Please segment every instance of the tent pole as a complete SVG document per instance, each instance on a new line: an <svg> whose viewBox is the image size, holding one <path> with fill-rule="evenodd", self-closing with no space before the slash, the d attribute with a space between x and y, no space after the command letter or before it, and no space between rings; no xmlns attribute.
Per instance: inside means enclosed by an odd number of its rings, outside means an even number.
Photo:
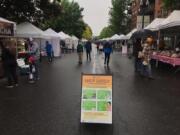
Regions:
<svg viewBox="0 0 180 135"><path fill-rule="evenodd" d="M40 62L42 62L42 58L41 49L42 45L41 47L41 37L40 39Z"/></svg>
<svg viewBox="0 0 180 135"><path fill-rule="evenodd" d="M159 50L160 38L160 34L161 34L159 29L158 34L157 47L157 53ZM156 58L156 67L158 67L158 60Z"/></svg>
<svg viewBox="0 0 180 135"><path fill-rule="evenodd" d="M177 35L175 35L174 38L174 48L172 49L175 49L177 40Z"/></svg>

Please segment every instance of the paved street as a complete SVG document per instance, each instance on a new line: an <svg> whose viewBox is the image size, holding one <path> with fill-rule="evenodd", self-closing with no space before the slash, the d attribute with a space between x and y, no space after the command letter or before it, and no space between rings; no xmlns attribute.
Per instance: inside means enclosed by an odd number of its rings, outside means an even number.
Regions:
<svg viewBox="0 0 180 135"><path fill-rule="evenodd" d="M29 84L26 77L21 77L19 87L12 89L7 89L2 86L3 82L0 82L0 134L3 135L180 135L180 78L179 74L173 74L173 70L161 69L156 69L154 72L155 80L149 80L142 78L134 73L133 64L132 59L128 59L127 56L123 56L116 51L112 56L109 69L104 67L103 60L103 55L99 54L93 53L93 58L91 62L86 62L85 58L83 64L81 67L77 63L77 54L68 54L59 59L55 59L53 63L49 64L44 59L41 65L41 79L35 84ZM81 77L81 73L113 73L113 125L80 124L80 117Z"/></svg>

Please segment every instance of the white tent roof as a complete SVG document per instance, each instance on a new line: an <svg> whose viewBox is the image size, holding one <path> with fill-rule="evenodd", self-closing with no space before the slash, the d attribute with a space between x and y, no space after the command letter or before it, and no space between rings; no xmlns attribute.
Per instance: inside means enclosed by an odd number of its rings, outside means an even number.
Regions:
<svg viewBox="0 0 180 135"><path fill-rule="evenodd" d="M45 29L44 33L52 38L61 38L59 37L61 36L52 29L50 28L46 30Z"/></svg>
<svg viewBox="0 0 180 135"><path fill-rule="evenodd" d="M61 31L61 32L58 33L61 39L71 39L71 37L65 33Z"/></svg>
<svg viewBox="0 0 180 135"><path fill-rule="evenodd" d="M120 36L117 34L114 35L109 39L114 40L119 40Z"/></svg>
<svg viewBox="0 0 180 135"><path fill-rule="evenodd" d="M73 34L72 39L73 40L80 40L75 36Z"/></svg>
<svg viewBox="0 0 180 135"><path fill-rule="evenodd" d="M129 38L131 37L133 33L137 31L137 28L135 28L132 30L126 35L127 39L131 39Z"/></svg>
<svg viewBox="0 0 180 135"><path fill-rule="evenodd" d="M120 40L127 40L128 38L123 34L122 33L119 37Z"/></svg>
<svg viewBox="0 0 180 135"><path fill-rule="evenodd" d="M180 26L180 10L174 10L161 24L159 27L160 29L164 29L176 26Z"/></svg>
<svg viewBox="0 0 180 135"><path fill-rule="evenodd" d="M159 27L165 19L166 18L158 18L154 19L147 27L144 28L147 29L154 31L158 31L159 29Z"/></svg>
<svg viewBox="0 0 180 135"><path fill-rule="evenodd" d="M83 42L87 42L88 40L83 38L81 41Z"/></svg>
<svg viewBox="0 0 180 135"><path fill-rule="evenodd" d="M7 20L7 19L0 17L0 22L3 22L17 24L15 22Z"/></svg>
<svg viewBox="0 0 180 135"><path fill-rule="evenodd" d="M27 38L31 37L34 38L47 38L47 37L46 33L45 35L43 31L35 26L28 22L23 22L25 23L22 23L18 25L17 26L17 27L15 35L18 37L22 37Z"/></svg>

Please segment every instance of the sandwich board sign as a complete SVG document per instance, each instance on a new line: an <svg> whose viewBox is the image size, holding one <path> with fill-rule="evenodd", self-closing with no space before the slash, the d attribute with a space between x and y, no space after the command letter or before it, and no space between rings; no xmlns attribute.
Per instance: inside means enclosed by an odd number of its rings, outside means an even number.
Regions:
<svg viewBox="0 0 180 135"><path fill-rule="evenodd" d="M87 123L112 124L112 75L105 75L87 74L82 74L82 87L81 106L81 123Z"/></svg>

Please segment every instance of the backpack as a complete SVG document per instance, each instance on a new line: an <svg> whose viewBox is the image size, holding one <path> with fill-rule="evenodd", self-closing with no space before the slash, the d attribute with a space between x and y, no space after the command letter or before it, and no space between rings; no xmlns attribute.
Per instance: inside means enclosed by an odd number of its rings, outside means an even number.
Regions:
<svg viewBox="0 0 180 135"><path fill-rule="evenodd" d="M78 44L77 48L77 52L83 52L83 46L80 44Z"/></svg>

